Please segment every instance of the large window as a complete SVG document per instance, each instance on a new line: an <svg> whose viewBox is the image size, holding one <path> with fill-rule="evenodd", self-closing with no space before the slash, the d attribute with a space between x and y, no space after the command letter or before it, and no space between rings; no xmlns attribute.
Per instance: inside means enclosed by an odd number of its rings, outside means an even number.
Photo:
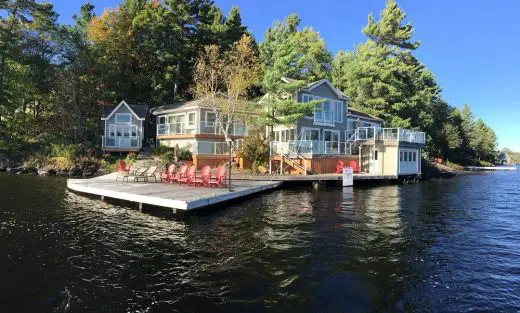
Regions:
<svg viewBox="0 0 520 313"><path fill-rule="evenodd" d="M344 112L343 110L344 106L343 101L334 101L334 121L337 122L343 122L343 118Z"/></svg>
<svg viewBox="0 0 520 313"><path fill-rule="evenodd" d="M195 126L196 122L196 114L195 112L191 112L189 113L188 114L188 126Z"/></svg>
<svg viewBox="0 0 520 313"><path fill-rule="evenodd" d="M303 94L302 97L302 102L305 103L316 100L324 100L320 103L316 104L316 109L314 112L314 122L320 123L333 124L333 122L343 122L343 102L311 95Z"/></svg>
<svg viewBox="0 0 520 313"><path fill-rule="evenodd" d="M211 112L206 112L205 119L205 123L207 127L214 127L215 125L216 117L215 113Z"/></svg>
<svg viewBox="0 0 520 313"><path fill-rule="evenodd" d="M131 114L129 113L116 113L115 120L116 123L119 124L130 124L131 122Z"/></svg>

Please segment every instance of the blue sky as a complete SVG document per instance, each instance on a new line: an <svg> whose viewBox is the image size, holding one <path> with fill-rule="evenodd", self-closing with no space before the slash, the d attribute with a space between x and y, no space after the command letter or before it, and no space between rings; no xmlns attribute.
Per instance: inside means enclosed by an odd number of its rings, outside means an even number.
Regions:
<svg viewBox="0 0 520 313"><path fill-rule="evenodd" d="M492 127L498 135L500 147L508 147L520 152L520 39L520 19L518 15L520 8L520 0L483 1L461 0L437 0L433 1L397 0L398 4L407 12L407 20L415 26L415 38L423 42L416 54L433 72L443 89L444 98L451 104L461 107L466 103L470 105L474 113ZM234 5L240 8L244 24L246 24L260 42L265 31L277 19L282 19L294 11L302 20L302 25L311 26L320 33L325 40L330 51L334 54L340 49L350 49L356 44L366 40L360 30L366 25L368 13L372 12L378 17L385 4L385 0L361 0L355 1L333 0L310 1L306 0L215 0L216 4L226 12ZM54 4L62 22L71 22L70 16L78 11L83 1L53 0ZM120 0L92 0L97 12L101 12L104 7L115 7Z"/></svg>

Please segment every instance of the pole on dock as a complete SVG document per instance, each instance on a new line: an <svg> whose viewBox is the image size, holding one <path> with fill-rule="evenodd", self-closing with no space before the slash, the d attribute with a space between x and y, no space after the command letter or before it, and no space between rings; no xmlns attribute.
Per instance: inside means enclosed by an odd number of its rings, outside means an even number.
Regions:
<svg viewBox="0 0 520 313"><path fill-rule="evenodd" d="M143 212L142 211L143 204L141 203L139 203L139 212Z"/></svg>
<svg viewBox="0 0 520 313"><path fill-rule="evenodd" d="M229 177L228 184L228 191L231 191L231 181L232 163L232 140L230 139L228 140L229 146L229 159L228 176Z"/></svg>

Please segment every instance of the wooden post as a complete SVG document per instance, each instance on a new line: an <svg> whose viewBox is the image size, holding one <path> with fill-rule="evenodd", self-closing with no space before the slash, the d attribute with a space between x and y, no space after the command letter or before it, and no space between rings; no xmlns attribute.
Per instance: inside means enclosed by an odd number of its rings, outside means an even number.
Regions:
<svg viewBox="0 0 520 313"><path fill-rule="evenodd" d="M139 212L143 212L142 211L143 204L141 203L139 203Z"/></svg>

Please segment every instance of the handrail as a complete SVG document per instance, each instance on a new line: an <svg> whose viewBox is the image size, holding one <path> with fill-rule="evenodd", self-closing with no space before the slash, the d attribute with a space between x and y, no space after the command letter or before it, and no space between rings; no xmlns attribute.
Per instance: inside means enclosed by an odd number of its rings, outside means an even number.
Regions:
<svg viewBox="0 0 520 313"><path fill-rule="evenodd" d="M156 127L157 135L174 135L197 134L208 134L223 135L223 133L219 127L213 123L208 123L203 121L199 121L192 124L185 122L178 122L161 124L157 124ZM228 131L228 135L233 136L247 136L249 132L248 131L248 127L246 124L236 123L231 123Z"/></svg>

